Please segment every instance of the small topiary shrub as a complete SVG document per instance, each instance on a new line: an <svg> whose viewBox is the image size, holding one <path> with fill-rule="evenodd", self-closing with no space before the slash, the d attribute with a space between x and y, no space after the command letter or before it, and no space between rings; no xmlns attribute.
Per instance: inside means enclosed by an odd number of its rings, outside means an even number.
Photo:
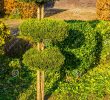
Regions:
<svg viewBox="0 0 110 100"><path fill-rule="evenodd" d="M20 25L20 34L26 36L32 36L35 41L38 41L42 39L45 40L51 41L55 43L59 41L63 41L68 35L68 25L67 23L63 21L57 20L44 19L39 21L39 20L34 19L30 19L28 20L27 20Z"/></svg>

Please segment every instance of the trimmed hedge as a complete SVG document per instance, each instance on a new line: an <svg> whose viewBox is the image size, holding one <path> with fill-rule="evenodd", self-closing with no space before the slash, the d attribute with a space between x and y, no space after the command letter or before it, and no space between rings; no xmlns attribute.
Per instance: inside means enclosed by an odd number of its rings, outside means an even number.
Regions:
<svg viewBox="0 0 110 100"><path fill-rule="evenodd" d="M100 37L96 33L96 32L91 26L88 22L76 21L68 21L68 23L70 26L70 34L68 38L66 39L65 40L62 44L64 48L63 49L64 55L67 56L67 62L64 63L66 63L66 67L72 70L71 71L74 75L77 72L76 78L79 73L79 76L83 73L85 72L92 67L97 63L96 59L98 59L99 54L97 54L101 52L98 51L98 47L100 46L100 43L99 46L98 46L98 42L100 42ZM70 56L68 58L68 52L70 52ZM71 56L71 60L70 58Z"/></svg>
<svg viewBox="0 0 110 100"><path fill-rule="evenodd" d="M10 15L11 18L33 18L37 17L37 5L34 3L19 2L16 0L4 0L4 10L6 11L4 11L6 15Z"/></svg>
<svg viewBox="0 0 110 100"><path fill-rule="evenodd" d="M110 22L108 21L99 21L101 22L97 25L96 29L98 33L99 32L101 35L103 40L102 44L103 48L101 54L101 60L102 62L107 61L109 61L110 59L110 50L109 52L110 48Z"/></svg>
<svg viewBox="0 0 110 100"><path fill-rule="evenodd" d="M66 22L58 20L45 19L39 20L41 21L34 19L30 19L25 21L20 25L20 35L28 36L32 36L33 37L35 41L40 41L41 39L50 41L55 42L63 41L68 35L68 24Z"/></svg>
<svg viewBox="0 0 110 100"><path fill-rule="evenodd" d="M105 20L110 20L110 0L97 0L97 4L96 5L97 9L97 13L98 19Z"/></svg>

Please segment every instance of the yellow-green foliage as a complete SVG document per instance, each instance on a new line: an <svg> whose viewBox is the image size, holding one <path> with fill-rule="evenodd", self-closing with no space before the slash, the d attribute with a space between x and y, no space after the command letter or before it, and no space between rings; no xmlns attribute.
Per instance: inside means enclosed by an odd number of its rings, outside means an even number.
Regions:
<svg viewBox="0 0 110 100"><path fill-rule="evenodd" d="M10 32L7 27L6 27L4 23L0 22L0 45L1 47L4 43L5 44L6 39L7 39L10 34Z"/></svg>
<svg viewBox="0 0 110 100"><path fill-rule="evenodd" d="M109 58L110 54L110 22L108 21L102 21L97 25L96 29L98 33L99 32L102 36L103 41L102 44L103 48L101 54L101 61L105 61L110 60L110 56Z"/></svg>

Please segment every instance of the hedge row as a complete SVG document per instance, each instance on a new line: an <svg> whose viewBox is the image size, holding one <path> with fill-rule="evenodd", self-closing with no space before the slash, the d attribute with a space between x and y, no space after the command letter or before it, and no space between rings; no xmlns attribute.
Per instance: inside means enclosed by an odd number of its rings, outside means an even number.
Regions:
<svg viewBox="0 0 110 100"><path fill-rule="evenodd" d="M110 20L110 0L97 0L97 11L98 19L105 20Z"/></svg>
<svg viewBox="0 0 110 100"><path fill-rule="evenodd" d="M4 7L6 15L11 15L12 18L18 18L16 17L21 18L33 18L37 16L37 5L33 3L30 3L18 2L15 0L4 0Z"/></svg>

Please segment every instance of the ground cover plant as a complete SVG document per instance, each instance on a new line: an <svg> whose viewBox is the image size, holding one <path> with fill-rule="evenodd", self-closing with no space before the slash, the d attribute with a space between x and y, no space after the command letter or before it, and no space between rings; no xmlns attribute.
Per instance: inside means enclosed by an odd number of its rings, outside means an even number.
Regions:
<svg viewBox="0 0 110 100"><path fill-rule="evenodd" d="M45 99L52 100L105 100L109 100L110 98L110 75L109 73L110 69L110 65L109 60L110 62L109 47L110 49L109 42L109 35L110 25L109 27L110 22L108 21L64 21L60 21L45 19L40 22L40 21L34 19L30 19L30 20L23 22L20 26L19 31L20 29L19 37L23 37L21 38L24 39L23 36L29 41L28 43L32 44L32 46L26 50L26 54L24 51L20 56L13 56L15 57L10 56L10 53L7 57L5 53L4 54L0 54L0 77L2 80L0 84L1 88L0 93L0 99L11 100L35 100L36 98L36 73L33 71L29 69L32 67L27 64L31 58L28 59L27 54L31 51L31 57L35 58L36 60L36 55L37 55L37 59L39 58L37 54L35 55L34 56L32 52L37 52L33 48L35 48L37 43L39 40L44 38L44 43L46 47L44 48L48 48L46 52L44 52L46 57L46 53L47 53L49 48L59 48L56 50L59 50L64 57L65 58L64 63L63 65L59 67L61 69L53 69L46 70L45 75ZM50 35L44 35L39 33L41 33L48 34ZM51 67L52 67L52 63L48 63ZM39 64L41 62L35 62ZM42 26L43 24L43 28L42 30ZM52 36L49 34L53 34ZM24 64L21 62L25 62Z"/></svg>

